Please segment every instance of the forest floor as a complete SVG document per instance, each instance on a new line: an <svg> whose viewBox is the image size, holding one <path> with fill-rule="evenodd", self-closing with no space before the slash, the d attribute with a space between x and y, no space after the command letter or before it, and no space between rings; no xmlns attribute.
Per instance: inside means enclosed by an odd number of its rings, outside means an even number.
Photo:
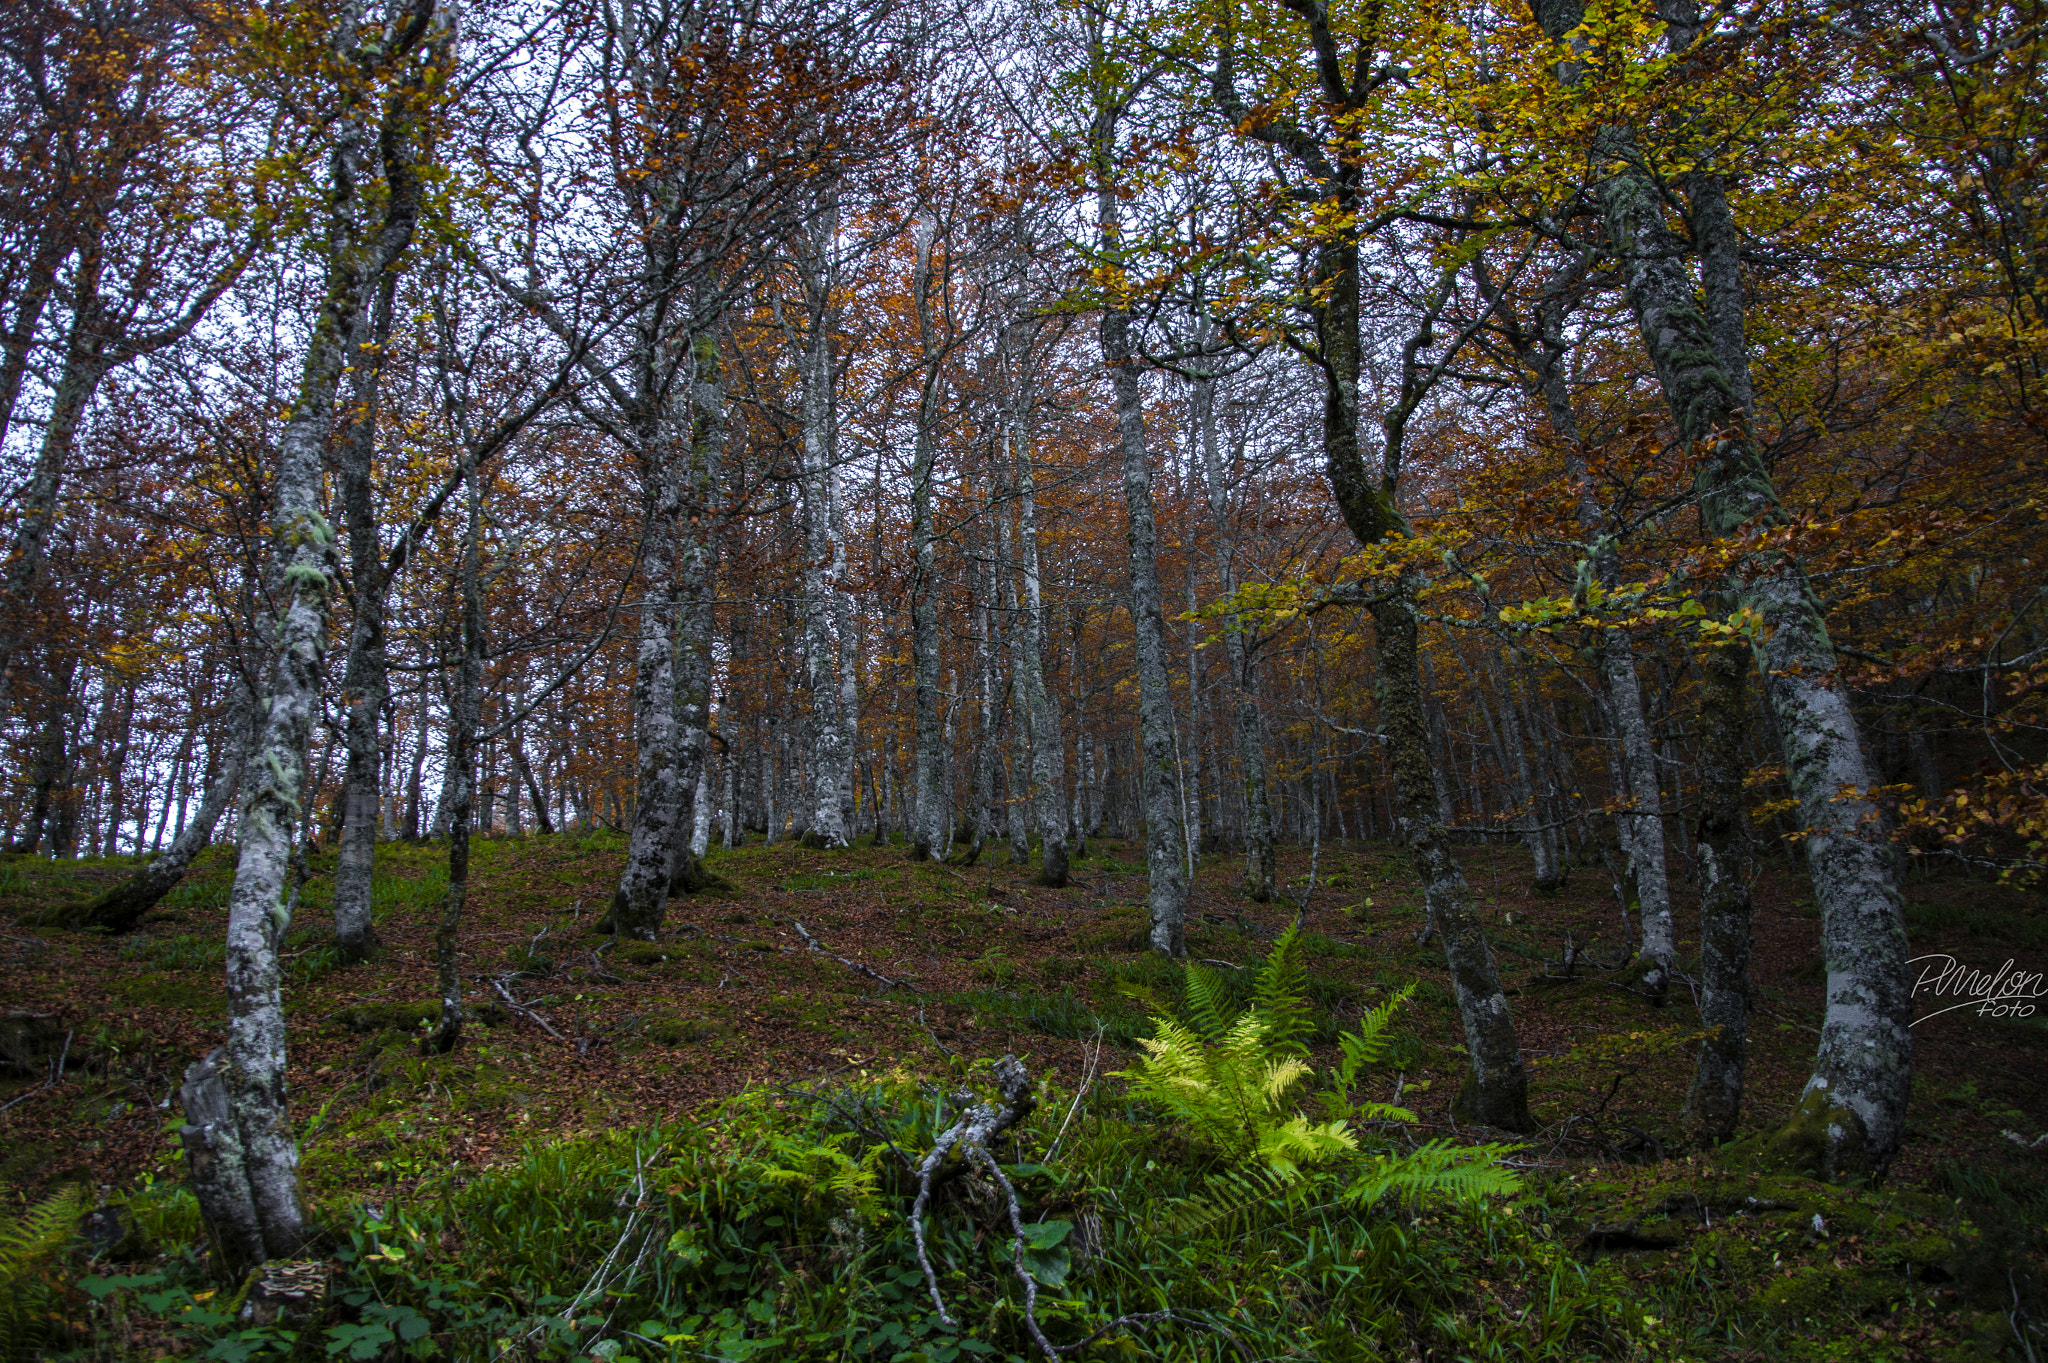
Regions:
<svg viewBox="0 0 2048 1363"><path fill-rule="evenodd" d="M474 1016L464 1045L449 1057L422 1060L409 1042L433 1007L432 929L445 877L446 847L390 845L378 849L377 959L337 969L329 943L332 853L317 855L286 945L292 1100L310 1196L321 1205L384 1205L453 1166L490 1167L539 1137L677 1122L746 1087L901 1068L927 1074L1009 1051L1068 1086L1114 1086L1149 1024L1125 987L1161 987L1177 969L1146 951L1142 846L1098 839L1067 889L1042 889L998 847L970 868L913 863L899 846L823 853L787 843L714 851L708 864L735 889L671 902L659 944L618 943L592 932L619 874L621 840L601 833L478 841L460 956ZM132 936L106 939L37 925L39 914L128 874L129 861L0 860L0 1001L0 1187L14 1204L67 1179L110 1192L177 1178L174 1088L185 1066L221 1040L228 849L217 849ZM1638 1228L1658 1187L1706 1175L1686 1154L1677 1124L1700 1022L1688 984L1657 1010L1608 984L1605 969L1626 955L1614 889L1599 868L1577 868L1562 895L1535 898L1518 846L1460 849L1510 992L1540 1128L1517 1158L1532 1181L1574 1190L1586 1254L1617 1253L1648 1280L1674 1249ZM1189 903L1188 953L1221 969L1254 963L1299 912L1322 1048L1391 990L1417 982L1375 1097L1399 1097L1420 1116L1414 1135L1478 1140L1499 1134L1459 1128L1448 1110L1462 1074L1462 1037L1438 946L1418 943L1420 893L1404 858L1386 844L1325 844L1307 902L1252 903L1239 892L1236 857L1205 858ZM1887 1181L1890 1189L1955 1201L1962 1187L2021 1208L2048 1179L2048 1016L1988 1018L1966 1007L1916 1026L1916 1078L1906 1144ZM1807 1075L1823 1007L1820 924L1808 884L1773 858L1758 881L1745 1133L1767 1129L1787 1115ZM2041 895L1966 879L1913 877L1907 886L1912 947L1979 967L2048 971L2048 917ZM1976 1340L1987 1357L2011 1345L2009 1312L1962 1282L1877 1330L1909 1359ZM2021 1229L2013 1298L2038 1310L2041 1239ZM1696 915L1680 886L1681 969L1696 958ZM1282 870L1292 896L1305 891L1310 852L1286 848ZM1590 962L1561 979L1567 940ZM1933 1280L1962 1270L1926 1264Z"/></svg>

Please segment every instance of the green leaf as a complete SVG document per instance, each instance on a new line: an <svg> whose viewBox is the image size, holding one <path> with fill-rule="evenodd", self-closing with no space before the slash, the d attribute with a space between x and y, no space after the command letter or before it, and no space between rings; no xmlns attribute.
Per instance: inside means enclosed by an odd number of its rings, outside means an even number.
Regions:
<svg viewBox="0 0 2048 1363"><path fill-rule="evenodd" d="M1027 1248L1023 1256L1024 1269L1042 1286L1055 1289L1064 1286L1071 1269L1071 1257L1067 1247L1062 1246L1048 1251Z"/></svg>
<svg viewBox="0 0 2048 1363"><path fill-rule="evenodd" d="M1072 1231L1072 1223L1063 1219L1022 1226L1022 1236L1028 1250L1041 1251L1050 1250L1064 1243Z"/></svg>

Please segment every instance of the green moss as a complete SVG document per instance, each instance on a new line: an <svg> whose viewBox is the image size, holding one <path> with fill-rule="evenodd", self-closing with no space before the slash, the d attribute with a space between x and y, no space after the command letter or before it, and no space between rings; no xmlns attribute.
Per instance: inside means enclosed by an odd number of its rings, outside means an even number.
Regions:
<svg viewBox="0 0 2048 1363"><path fill-rule="evenodd" d="M159 972L137 976L119 985L118 992L127 1002L146 1007L175 1009L192 1012L212 1012L224 1008L224 992L221 986L197 981L174 974Z"/></svg>
<svg viewBox="0 0 2048 1363"><path fill-rule="evenodd" d="M1758 1156L1758 1168L1797 1172L1821 1178L1865 1172L1868 1164L1865 1134L1860 1121L1850 1111L1830 1102L1825 1091L1817 1088L1807 1090L1791 1119L1768 1139Z"/></svg>
<svg viewBox="0 0 2048 1363"><path fill-rule="evenodd" d="M1757 1292L1754 1299L1756 1306L1772 1318L1781 1321L1811 1320L1833 1313L1842 1304L1838 1297L1838 1276L1820 1268L1798 1268L1787 1276L1772 1280Z"/></svg>
<svg viewBox="0 0 2048 1363"><path fill-rule="evenodd" d="M439 999L426 1000L368 1002L345 1009L334 1015L334 1020L346 1029L362 1034L379 1033L408 1036L424 1023L438 1024L442 1014L442 1005ZM491 1026L499 1025L507 1018L504 1009L495 1003L464 1004L467 1019Z"/></svg>
<svg viewBox="0 0 2048 1363"><path fill-rule="evenodd" d="M701 1018L687 1019L674 1016L664 1016L649 1020L642 1029L642 1035L648 1042L665 1046L693 1045L733 1036L733 1028L725 1021Z"/></svg>

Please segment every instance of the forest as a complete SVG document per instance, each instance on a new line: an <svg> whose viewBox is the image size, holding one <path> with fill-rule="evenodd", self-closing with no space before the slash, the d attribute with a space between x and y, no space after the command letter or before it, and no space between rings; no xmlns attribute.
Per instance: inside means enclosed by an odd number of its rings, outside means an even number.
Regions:
<svg viewBox="0 0 2048 1363"><path fill-rule="evenodd" d="M0 21L0 1358L100 1360L1549 1360L2013 1360L2048 1348L2048 54L2045 0L10 0Z"/></svg>

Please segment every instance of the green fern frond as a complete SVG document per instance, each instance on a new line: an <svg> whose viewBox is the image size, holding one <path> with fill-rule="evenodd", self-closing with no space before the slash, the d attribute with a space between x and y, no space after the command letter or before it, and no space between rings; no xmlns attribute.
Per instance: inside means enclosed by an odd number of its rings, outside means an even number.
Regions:
<svg viewBox="0 0 2048 1363"><path fill-rule="evenodd" d="M66 1187L52 1194L7 1222L0 1222L0 1295L9 1292L29 1275L39 1272L64 1248L83 1210L83 1192L75 1187ZM0 1197L8 1191L0 1184Z"/></svg>
<svg viewBox="0 0 2048 1363"><path fill-rule="evenodd" d="M1185 968L1187 1012L1196 1029L1205 1038L1212 1041L1222 1038L1236 1019L1229 989L1218 972L1201 964L1191 962Z"/></svg>
<svg viewBox="0 0 2048 1363"><path fill-rule="evenodd" d="M1276 1053L1299 1056L1308 1054L1307 1040L1315 1028L1306 1001L1308 977L1300 958L1299 930L1291 925L1277 940L1254 977L1252 1012L1265 1024L1269 1045Z"/></svg>
<svg viewBox="0 0 2048 1363"><path fill-rule="evenodd" d="M1345 1206L1366 1208L1392 1193L1420 1200L1439 1197L1458 1199L1513 1194L1522 1188L1522 1179L1512 1170L1501 1166L1497 1161L1526 1147L1496 1143L1461 1147L1444 1138L1426 1143L1406 1155L1377 1157L1339 1198Z"/></svg>
<svg viewBox="0 0 2048 1363"><path fill-rule="evenodd" d="M67 1288L67 1280L56 1272L59 1256L63 1253L86 1206L83 1190L67 1186L0 1223L0 1358L28 1357L47 1343L62 1320L54 1307ZM10 1190L0 1184L0 1203L11 1201Z"/></svg>
<svg viewBox="0 0 2048 1363"><path fill-rule="evenodd" d="M1339 1040L1343 1055L1338 1072L1339 1081L1346 1089L1355 1082L1358 1073L1364 1066L1380 1062L1391 1039L1386 1034L1394 1012L1413 995L1416 986L1412 982L1379 1005L1367 1011L1356 1032L1341 1035Z"/></svg>
<svg viewBox="0 0 2048 1363"><path fill-rule="evenodd" d="M1208 1178L1204 1193L1175 1201L1163 1226L1178 1239L1190 1240L1214 1233L1233 1239L1249 1232L1259 1212L1286 1209L1299 1199L1304 1186L1296 1170L1282 1173L1265 1167L1226 1170Z"/></svg>

